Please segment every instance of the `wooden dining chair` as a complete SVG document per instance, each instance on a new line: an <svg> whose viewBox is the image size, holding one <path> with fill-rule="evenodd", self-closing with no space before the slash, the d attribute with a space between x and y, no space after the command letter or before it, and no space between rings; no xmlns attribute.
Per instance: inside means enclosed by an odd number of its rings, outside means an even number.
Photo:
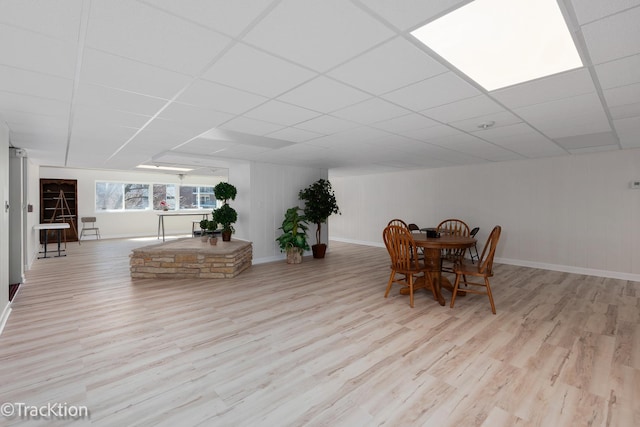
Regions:
<svg viewBox="0 0 640 427"><path fill-rule="evenodd" d="M410 231L402 226L390 225L385 228L383 232L383 239L391 259L391 272L390 276L384 297L387 298L394 282L409 287L410 307L414 308L414 285L417 277L422 275L425 281L425 286L430 288L437 301L437 297L431 276L425 265L412 255L418 250Z"/></svg>
<svg viewBox="0 0 640 427"><path fill-rule="evenodd" d="M466 286L464 291L468 293L485 294L488 296L493 314L497 314L490 286L489 278L493 276L493 261L496 249L501 232L501 226L495 226L489 236L477 265L465 263L464 258L454 265L454 271L456 275L450 307L453 308L462 277L462 282ZM467 276L482 277L484 282L471 282L467 280ZM467 288L469 285L486 289L481 289Z"/></svg>
<svg viewBox="0 0 640 427"><path fill-rule="evenodd" d="M470 235L470 231L468 226L464 221L457 219L446 219L437 226L437 232L443 235L451 235L469 237ZM443 249L441 253L441 271L452 273L454 272L453 265L458 261L463 259L466 249Z"/></svg>
<svg viewBox="0 0 640 427"><path fill-rule="evenodd" d="M387 225L389 226L393 225L397 226L401 226L407 229L408 229L408 226L406 222L400 219L396 218L391 220L390 220Z"/></svg>
<svg viewBox="0 0 640 427"><path fill-rule="evenodd" d="M477 247L477 243L473 245L475 246L470 247L469 250L470 258L472 262L473 263L474 263L474 259L479 260L479 255ZM470 237L475 238L475 237L479 231L480 227L474 227L470 232Z"/></svg>

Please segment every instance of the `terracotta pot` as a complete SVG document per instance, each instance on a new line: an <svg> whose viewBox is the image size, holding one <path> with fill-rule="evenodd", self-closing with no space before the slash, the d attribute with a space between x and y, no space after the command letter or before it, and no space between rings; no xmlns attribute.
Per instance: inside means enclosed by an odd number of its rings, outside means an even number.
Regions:
<svg viewBox="0 0 640 427"><path fill-rule="evenodd" d="M217 241L218 241L217 237L210 237L209 240L210 245L217 245Z"/></svg>
<svg viewBox="0 0 640 427"><path fill-rule="evenodd" d="M324 258L325 256L327 245L322 243L318 244L312 245L313 258Z"/></svg>

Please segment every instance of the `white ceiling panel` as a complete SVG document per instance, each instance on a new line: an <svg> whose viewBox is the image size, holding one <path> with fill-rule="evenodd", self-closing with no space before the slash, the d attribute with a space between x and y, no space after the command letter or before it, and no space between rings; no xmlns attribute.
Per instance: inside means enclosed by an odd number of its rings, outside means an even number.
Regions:
<svg viewBox="0 0 640 427"><path fill-rule="evenodd" d="M315 111L274 100L265 103L246 113L245 116L251 118L287 126L291 126L311 119L320 116L321 114Z"/></svg>
<svg viewBox="0 0 640 427"><path fill-rule="evenodd" d="M132 60L87 48L84 52L82 71L80 81L84 83L91 83L133 92L144 95L170 99L192 81L188 76L138 62Z"/></svg>
<svg viewBox="0 0 640 427"><path fill-rule="evenodd" d="M188 75L198 75L208 63L229 44L230 39L220 34L189 23L163 11L129 0L92 0L91 9L86 39L87 46ZM146 28L142 33L140 28Z"/></svg>
<svg viewBox="0 0 640 427"><path fill-rule="evenodd" d="M476 96L425 110L420 113L444 123L448 123L487 115L504 111L500 105L488 97L484 96Z"/></svg>
<svg viewBox="0 0 640 427"><path fill-rule="evenodd" d="M220 125L234 118L234 115L214 110L198 107L191 105L172 102L164 109L159 113L158 118L165 119L185 125L193 126L199 128L212 128Z"/></svg>
<svg viewBox="0 0 640 427"><path fill-rule="evenodd" d="M584 68L559 74L498 90L492 92L492 96L501 103L510 108L515 109L520 107L542 103L589 93L594 93L596 89L588 71Z"/></svg>
<svg viewBox="0 0 640 427"><path fill-rule="evenodd" d="M416 113L410 113L410 114L378 122L372 124L373 127L393 133L403 133L401 132L416 130L438 125L439 123L424 116Z"/></svg>
<svg viewBox="0 0 640 427"><path fill-rule="evenodd" d="M611 131L610 127L602 105L597 95L593 93L520 108L514 111L533 126L551 138L557 138L575 135L583 135Z"/></svg>
<svg viewBox="0 0 640 427"><path fill-rule="evenodd" d="M371 93L379 95L448 71L445 67L406 39L397 37L334 69L328 75Z"/></svg>
<svg viewBox="0 0 640 427"><path fill-rule="evenodd" d="M317 111L327 113L355 104L371 97L369 94L353 88L323 76L321 76L296 88L279 97L280 100Z"/></svg>
<svg viewBox="0 0 640 427"><path fill-rule="evenodd" d="M640 21L640 7L636 7L627 11L623 14L616 14L583 26L582 31L593 63L598 64L628 56L640 53Z"/></svg>
<svg viewBox="0 0 640 427"><path fill-rule="evenodd" d="M364 124L369 124L390 119L408 114L408 110L378 98L372 98L355 105L333 112L332 115L344 119Z"/></svg>
<svg viewBox="0 0 640 427"><path fill-rule="evenodd" d="M251 109L258 105L267 101L267 98L229 87L214 83L202 80L198 80L191 85L176 99L178 102L229 113L234 114L239 114Z"/></svg>
<svg viewBox="0 0 640 427"><path fill-rule="evenodd" d="M521 122L521 119L509 112L505 111L472 118L449 123L451 126L464 131L471 132L476 131L484 126L496 127L509 126Z"/></svg>
<svg viewBox="0 0 640 427"><path fill-rule="evenodd" d="M0 24L0 64L37 72L41 72L65 78L73 79L75 74L77 52L76 51L76 44L59 40L36 33Z"/></svg>
<svg viewBox="0 0 640 427"><path fill-rule="evenodd" d="M20 93L68 102L72 99L73 80L50 75L13 68L0 65L0 91Z"/></svg>
<svg viewBox="0 0 640 427"><path fill-rule="evenodd" d="M556 138L555 142L565 149L570 150L593 147L597 147L611 145L618 145L618 140L612 132L604 132L602 133L590 134L586 135L574 136L560 138Z"/></svg>
<svg viewBox="0 0 640 427"><path fill-rule="evenodd" d="M307 141L323 136L323 135L313 132L293 127L289 127L272 133L267 135L268 137L297 143Z"/></svg>
<svg viewBox="0 0 640 427"><path fill-rule="evenodd" d="M463 99L478 96L481 92L477 89L450 71L389 93L382 97L417 112Z"/></svg>
<svg viewBox="0 0 640 427"><path fill-rule="evenodd" d="M470 0L432 0L428 1L420 0L404 0L400 2L395 2L387 0L361 0L362 4L371 9L377 14L382 16L385 20L402 30L408 30L433 19L447 12L449 12L467 3Z"/></svg>
<svg viewBox="0 0 640 427"><path fill-rule="evenodd" d="M614 126L620 139L620 142L623 148L640 148L640 117L634 117L618 120L614 120Z"/></svg>
<svg viewBox="0 0 640 427"><path fill-rule="evenodd" d="M630 84L626 86L604 90L604 95L607 103L610 107L626 105L636 103L640 101L640 82L635 84ZM640 68L638 71L640 75Z"/></svg>
<svg viewBox="0 0 640 427"><path fill-rule="evenodd" d="M484 90L410 35L410 31L469 2L465 0L323 0L263 0L241 1L211 0L0 0L0 120L8 125L13 146L26 148L36 164L77 167L134 168L138 162L177 159L176 150L185 150L200 171L235 162L260 161L332 169L331 173L356 174L411 168L428 168L511 160L522 157L564 156L593 151L639 148L640 85L640 0L559 0L586 67L491 92ZM496 122L491 128L480 130L478 124Z"/></svg>
<svg viewBox="0 0 640 427"><path fill-rule="evenodd" d="M32 0L19 0L15 1L0 1L0 22L11 26L15 26L35 32L50 36L54 38L70 42L77 43L80 28L77 24L81 17L82 0L58 0L54 1Z"/></svg>
<svg viewBox="0 0 640 427"><path fill-rule="evenodd" d="M259 16L274 0L229 1L227 0L181 0L177 2L174 0L144 0L144 2L160 8L209 28L214 29L235 37L247 28L251 22Z"/></svg>
<svg viewBox="0 0 640 427"><path fill-rule="evenodd" d="M353 122L327 115L323 115L301 123L297 124L296 127L302 129L307 130L326 135L332 134L362 126L359 123Z"/></svg>
<svg viewBox="0 0 640 427"><path fill-rule="evenodd" d="M601 64L595 67L598 79L603 89L608 89L612 88L640 82L640 54L639 54L617 60Z"/></svg>
<svg viewBox="0 0 640 427"><path fill-rule="evenodd" d="M366 49L394 36L393 32L350 3L342 0L324 0L320 2L313 0L282 0L274 10L252 29L244 39L249 43L318 71L325 71L357 55Z"/></svg>
<svg viewBox="0 0 640 427"><path fill-rule="evenodd" d="M202 78L268 97L274 97L287 91L312 78L317 74L305 68L263 52L246 45L239 43L233 46L228 52L203 74Z"/></svg>
<svg viewBox="0 0 640 427"><path fill-rule="evenodd" d="M85 83L80 83L75 96L76 105L81 109L86 106L94 107L107 108L135 113L150 116L154 114L169 101L162 98L152 97L132 92L95 84Z"/></svg>
<svg viewBox="0 0 640 427"><path fill-rule="evenodd" d="M583 25L633 7L640 6L640 1L636 0L609 0L605 1L597 0L572 0L571 2L577 17L579 24Z"/></svg>
<svg viewBox="0 0 640 427"><path fill-rule="evenodd" d="M251 135L256 135L263 136L285 128L285 126L245 117L238 117L224 124L221 128L237 132L250 134Z"/></svg>

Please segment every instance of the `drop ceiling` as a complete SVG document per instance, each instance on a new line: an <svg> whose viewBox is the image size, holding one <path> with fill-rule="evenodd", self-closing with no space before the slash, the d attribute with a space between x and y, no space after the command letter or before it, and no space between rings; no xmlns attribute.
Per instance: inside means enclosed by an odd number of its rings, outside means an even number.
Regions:
<svg viewBox="0 0 640 427"><path fill-rule="evenodd" d="M203 173L242 160L330 169L332 174L343 175L453 166L637 148L640 141L640 0L560 0L559 4L585 66L545 78L488 92L411 36L409 32L469 2L456 0L421 1L355 0L180 0L0 0L0 118L10 129L10 145L26 149L29 156L42 165L69 167L132 170L139 164L187 166Z"/></svg>

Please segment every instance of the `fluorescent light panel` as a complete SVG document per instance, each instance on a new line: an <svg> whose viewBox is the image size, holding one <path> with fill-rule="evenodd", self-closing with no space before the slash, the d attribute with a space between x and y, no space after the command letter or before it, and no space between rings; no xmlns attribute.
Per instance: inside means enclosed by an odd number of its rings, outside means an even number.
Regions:
<svg viewBox="0 0 640 427"><path fill-rule="evenodd" d="M461 71L489 91L580 67L583 65L562 15L556 0L476 0L410 33Z"/></svg>
<svg viewBox="0 0 640 427"><path fill-rule="evenodd" d="M138 165L137 168L160 170L178 171L187 172L193 170L193 169L188 168L176 167L166 166L146 165Z"/></svg>

